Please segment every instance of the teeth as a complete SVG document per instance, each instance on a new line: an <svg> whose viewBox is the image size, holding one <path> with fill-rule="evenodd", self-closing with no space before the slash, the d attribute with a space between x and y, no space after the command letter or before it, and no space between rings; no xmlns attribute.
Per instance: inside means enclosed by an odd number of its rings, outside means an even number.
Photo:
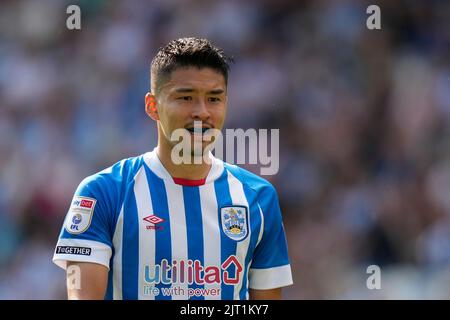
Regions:
<svg viewBox="0 0 450 320"><path fill-rule="evenodd" d="M200 132L204 133L208 130L210 129L208 128L188 128L187 130L193 133Z"/></svg>

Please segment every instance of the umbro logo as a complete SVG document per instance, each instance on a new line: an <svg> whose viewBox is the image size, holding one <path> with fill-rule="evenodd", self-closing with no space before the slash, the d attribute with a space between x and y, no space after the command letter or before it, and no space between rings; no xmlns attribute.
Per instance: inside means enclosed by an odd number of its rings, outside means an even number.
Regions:
<svg viewBox="0 0 450 320"><path fill-rule="evenodd" d="M164 228L161 226L157 226L157 224L159 224L165 221L166 220L155 215L151 215L144 218L142 219L145 221L151 224L152 225L146 225L146 229L149 230L161 230Z"/></svg>

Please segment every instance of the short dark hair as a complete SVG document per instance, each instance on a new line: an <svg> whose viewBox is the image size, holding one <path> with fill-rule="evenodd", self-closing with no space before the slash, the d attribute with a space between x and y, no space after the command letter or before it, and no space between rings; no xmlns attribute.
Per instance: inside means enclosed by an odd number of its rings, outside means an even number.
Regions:
<svg viewBox="0 0 450 320"><path fill-rule="evenodd" d="M178 68L193 66L200 69L206 67L211 68L219 72L224 76L226 85L228 82L228 72L233 61L231 57L226 56L223 50L213 45L210 40L192 37L188 37L170 41L165 47L161 47L151 63L151 75L152 87L155 91L153 94L159 93L162 85L170 78L171 72Z"/></svg>

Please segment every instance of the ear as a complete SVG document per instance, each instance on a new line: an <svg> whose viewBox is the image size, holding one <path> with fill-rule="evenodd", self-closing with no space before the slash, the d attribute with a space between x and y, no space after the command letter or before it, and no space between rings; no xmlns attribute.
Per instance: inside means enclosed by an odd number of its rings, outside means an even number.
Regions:
<svg viewBox="0 0 450 320"><path fill-rule="evenodd" d="M159 120L158 112L156 107L157 103L156 97L152 94L149 91L145 96L145 110L148 116L154 120L157 121Z"/></svg>

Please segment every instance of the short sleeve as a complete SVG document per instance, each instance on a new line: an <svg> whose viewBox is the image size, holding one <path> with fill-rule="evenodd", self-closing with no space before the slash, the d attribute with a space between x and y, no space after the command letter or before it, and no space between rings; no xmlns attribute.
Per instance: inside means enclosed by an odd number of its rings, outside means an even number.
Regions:
<svg viewBox="0 0 450 320"><path fill-rule="evenodd" d="M258 200L263 217L263 232L262 237L255 250L249 273L249 288L263 290L277 288L287 286L293 284L290 262L289 262L287 242L277 195L273 185L263 187L265 188L259 193Z"/></svg>
<svg viewBox="0 0 450 320"><path fill-rule="evenodd" d="M107 179L99 173L83 180L78 187L71 202L70 207L66 215L55 250L53 258L54 263L62 268L66 269L67 261L88 262L97 263L105 266L109 269L110 260L112 253L112 235L114 222L115 200L116 199L114 185L109 183Z"/></svg>

